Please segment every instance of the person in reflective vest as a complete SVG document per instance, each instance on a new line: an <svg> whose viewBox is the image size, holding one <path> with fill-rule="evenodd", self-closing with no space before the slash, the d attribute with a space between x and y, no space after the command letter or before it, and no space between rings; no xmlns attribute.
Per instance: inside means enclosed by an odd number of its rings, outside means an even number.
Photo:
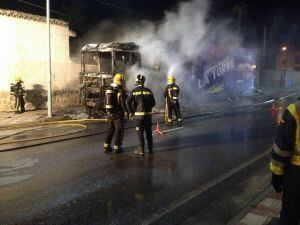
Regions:
<svg viewBox="0 0 300 225"><path fill-rule="evenodd" d="M285 111L280 122L276 138L272 148L272 156L270 164L270 169L272 172L272 180L271 182L275 190L279 193L283 192L282 203L282 207L280 215L280 225L298 225L300 221L300 102L296 102L296 103L289 105Z"/></svg>
<svg viewBox="0 0 300 225"><path fill-rule="evenodd" d="M165 88L164 92L164 96L166 101L166 111L167 121L166 121L168 125L172 125L172 118L173 110L175 113L177 122L179 125L183 122L182 121L180 110L180 107L178 99L180 91L179 86L175 84L175 77L171 75L171 76L168 77L168 84Z"/></svg>
<svg viewBox="0 0 300 225"><path fill-rule="evenodd" d="M136 123L136 129L138 137L139 142L138 147L135 151L135 155L136 154L144 155L144 147L145 143L144 138L144 131L145 131L148 144L148 149L150 154L152 154L153 150L152 127L152 109L155 105L155 99L151 90L145 87L144 88L145 78L143 75L138 75L136 79L136 83L137 87L133 89L129 96L127 100L127 107L130 115L134 115Z"/></svg>
<svg viewBox="0 0 300 225"><path fill-rule="evenodd" d="M20 76L16 76L15 81L15 83L11 85L11 92L12 94L15 98L15 104L14 106L16 111L14 112L18 113L22 113L25 112L25 102L24 98L25 90L22 84L23 84L23 81L21 77Z"/></svg>
<svg viewBox="0 0 300 225"><path fill-rule="evenodd" d="M110 87L109 86L105 92L104 107L107 112L107 129L106 136L104 144L104 151L107 153L112 151L111 143L114 136L115 137L114 144L113 148L115 153L123 153L122 144L124 133L125 115L127 115L127 111L125 99L125 92L123 84L124 75L119 73L115 75L113 82Z"/></svg>

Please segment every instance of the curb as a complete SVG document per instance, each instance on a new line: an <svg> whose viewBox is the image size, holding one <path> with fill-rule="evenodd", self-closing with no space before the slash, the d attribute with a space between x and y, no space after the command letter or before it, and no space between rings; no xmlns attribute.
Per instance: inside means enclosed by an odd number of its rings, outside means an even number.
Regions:
<svg viewBox="0 0 300 225"><path fill-rule="evenodd" d="M244 208L239 214L229 221L226 225L235 225L240 224L240 222L248 213L262 202L269 194L273 192L273 190L272 186L270 186L262 192L258 197L251 202L250 201L249 205Z"/></svg>
<svg viewBox="0 0 300 225"><path fill-rule="evenodd" d="M202 194L223 181L235 174L236 174L242 170L250 166L257 161L270 154L270 149L268 149L261 153L256 155L250 159L233 168L211 180L190 192L182 196L176 200L172 202L169 203L164 209L156 211L150 216L144 219L141 224L144 225L165 224L160 220L162 220L168 215L169 215L174 212L182 206L188 204L194 199L195 199ZM238 224L234 224L232 225L236 225Z"/></svg>

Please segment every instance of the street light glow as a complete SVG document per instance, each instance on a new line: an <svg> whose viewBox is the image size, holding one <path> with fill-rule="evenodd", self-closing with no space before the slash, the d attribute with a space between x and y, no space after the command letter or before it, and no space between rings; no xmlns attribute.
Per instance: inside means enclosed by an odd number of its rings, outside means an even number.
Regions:
<svg viewBox="0 0 300 225"><path fill-rule="evenodd" d="M284 45L282 48L282 51L286 51L287 49L286 45L285 47Z"/></svg>

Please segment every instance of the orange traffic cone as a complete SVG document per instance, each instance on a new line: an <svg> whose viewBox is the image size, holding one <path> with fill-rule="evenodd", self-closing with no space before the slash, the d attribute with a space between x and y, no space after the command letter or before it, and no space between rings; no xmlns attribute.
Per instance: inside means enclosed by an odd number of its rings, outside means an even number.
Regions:
<svg viewBox="0 0 300 225"><path fill-rule="evenodd" d="M158 121L156 127L156 128L153 132L153 134L158 134L163 135L165 134L161 131L160 126Z"/></svg>
<svg viewBox="0 0 300 225"><path fill-rule="evenodd" d="M269 109L273 112L275 112L279 109L276 108L274 103L273 102L271 109Z"/></svg>

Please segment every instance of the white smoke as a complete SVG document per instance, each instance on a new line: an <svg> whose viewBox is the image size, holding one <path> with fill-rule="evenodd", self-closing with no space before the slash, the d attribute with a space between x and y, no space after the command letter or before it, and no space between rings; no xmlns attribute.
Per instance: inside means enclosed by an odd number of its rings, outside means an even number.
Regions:
<svg viewBox="0 0 300 225"><path fill-rule="evenodd" d="M99 24L96 30L89 32L86 39L91 42L109 42L113 41L128 42L134 42L141 47L142 68L134 67L129 71L131 77L127 77L127 83L129 88L133 86L135 77L139 73L146 76L146 86L152 88L159 102L163 102L162 91L166 83L168 75L174 75L183 92L184 97L189 98L195 98L195 88L197 91L197 80L190 74L191 70L189 63L197 63L198 58L205 59L207 52L216 45L223 45L230 49L240 48L239 38L228 27L229 22L225 19L221 22L208 22L208 14L210 6L207 0L191 0L182 2L172 11L165 11L164 19L159 22L144 21L134 22L118 22L106 21ZM160 66L160 71L153 71L154 64Z"/></svg>

